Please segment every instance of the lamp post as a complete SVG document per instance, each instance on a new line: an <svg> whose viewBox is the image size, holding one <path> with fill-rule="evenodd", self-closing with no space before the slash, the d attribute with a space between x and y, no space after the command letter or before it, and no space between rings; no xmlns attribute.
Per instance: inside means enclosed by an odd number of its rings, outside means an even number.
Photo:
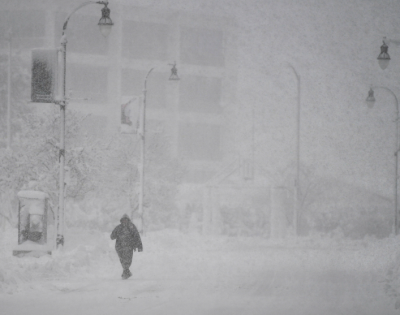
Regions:
<svg viewBox="0 0 400 315"><path fill-rule="evenodd" d="M11 68L12 46L12 33L11 29L7 32L8 48L8 59L7 80L7 149L10 150L11 148Z"/></svg>
<svg viewBox="0 0 400 315"><path fill-rule="evenodd" d="M140 233L142 234L144 229L143 219L144 207L144 193L145 171L145 139L146 141L145 132L146 117L147 93L147 80L154 68L151 68L148 72L146 76L144 81L143 98L143 105L142 107L138 134L140 138L140 153L139 176L139 192L138 201L139 205L138 210L137 217L133 218L134 219ZM175 81L179 79L177 72L176 63L172 64L171 74L169 80Z"/></svg>
<svg viewBox="0 0 400 315"><path fill-rule="evenodd" d="M399 141L399 105L398 100L394 92L388 88L380 86L375 87L371 87L368 93L368 98L367 96L366 102L369 108L373 107L375 102L374 91L373 89L382 89L388 91L393 97L395 101L396 117L395 124L396 122L395 149L394 155L395 161L394 184L394 232L397 236L399 231L398 220L398 163Z"/></svg>
<svg viewBox="0 0 400 315"><path fill-rule="evenodd" d="M109 16L110 14L110 10L107 6L109 1L87 1L76 7L67 17L63 25L62 35L60 41L61 47L60 51L62 60L62 66L63 70L60 79L59 90L60 88L60 95L56 101L54 102L60 106L60 133L59 162L60 166L59 177L59 202L57 226L57 233L56 244L57 248L64 246L64 204L65 182L65 110L68 102L66 98L66 55L67 37L66 32L69 20L74 13L83 7L92 4L100 4L105 6L102 9L102 16L98 23L100 30L105 37L110 33L113 23Z"/></svg>
<svg viewBox="0 0 400 315"><path fill-rule="evenodd" d="M295 68L289 62L288 65L292 70L295 75L297 82L297 104L296 127L296 168L295 187L295 191L294 214L294 223L295 235L298 235L299 215L300 205L299 207L300 191L300 134L301 112L301 79Z"/></svg>

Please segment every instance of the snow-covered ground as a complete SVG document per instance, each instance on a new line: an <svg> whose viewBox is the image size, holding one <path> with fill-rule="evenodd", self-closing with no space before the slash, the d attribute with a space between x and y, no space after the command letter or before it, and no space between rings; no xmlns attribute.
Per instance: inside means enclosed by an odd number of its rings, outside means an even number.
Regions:
<svg viewBox="0 0 400 315"><path fill-rule="evenodd" d="M385 278L389 269L393 270L392 278L396 280L398 257L400 238L391 238L380 240L372 239L357 241L346 241L340 237L326 239L315 236L300 239L270 240L259 238L243 238L186 234L173 230L154 231L143 236L144 252L135 253L131 269L134 276L127 280L121 280L120 276L122 271L109 234L92 230L68 229L66 235L66 245L63 252L55 252L50 256L20 258L12 256L12 249L17 239L17 231L8 226L5 231L0 231L0 314L86 314L222 314L398 314L400 311L395 309L395 297L396 281L386 282Z"/></svg>

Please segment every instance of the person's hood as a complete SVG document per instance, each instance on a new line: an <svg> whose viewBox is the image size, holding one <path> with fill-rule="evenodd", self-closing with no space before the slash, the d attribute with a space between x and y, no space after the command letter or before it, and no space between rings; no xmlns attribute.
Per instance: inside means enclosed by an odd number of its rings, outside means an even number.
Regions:
<svg viewBox="0 0 400 315"><path fill-rule="evenodd" d="M120 221L122 224L123 219L129 219L127 220L131 221L128 215L126 214L125 214L121 217Z"/></svg>

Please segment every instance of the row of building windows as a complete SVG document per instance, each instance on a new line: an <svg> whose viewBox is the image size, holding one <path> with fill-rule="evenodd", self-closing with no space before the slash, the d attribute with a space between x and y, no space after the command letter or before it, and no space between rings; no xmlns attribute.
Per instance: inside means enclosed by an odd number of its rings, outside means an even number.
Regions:
<svg viewBox="0 0 400 315"><path fill-rule="evenodd" d="M181 26L179 44L171 41L173 29L167 24L142 22L124 20L122 30L122 56L129 59L164 60L168 59L168 53L171 49L170 45L179 45L180 61L184 63L205 66L224 67L223 34L221 30L204 29ZM46 37L46 11L35 10L31 11L0 11L0 39L4 38L8 30L12 30L13 36L17 39L28 39L33 48L39 46L37 41ZM102 55L108 55L108 44L97 28L98 16L85 16L80 19L78 15L73 17L68 28L68 50L79 53ZM56 12L55 16L54 43L59 42L66 13Z"/></svg>
<svg viewBox="0 0 400 315"><path fill-rule="evenodd" d="M163 24L148 23L131 21L125 21L123 29L123 56L127 58L138 59L142 59L163 60L167 59L168 46L171 44L169 40L171 32L171 28L167 25ZM220 67L224 66L223 43L222 31L185 27L181 27L179 45L181 62L189 64Z"/></svg>
<svg viewBox="0 0 400 315"><path fill-rule="evenodd" d="M179 157L191 160L206 161L213 161L221 159L221 127L219 126L205 123L179 123L177 143L171 143L172 146L177 147ZM92 115L85 119L85 131L90 135L97 137L104 135L107 119L104 117L96 115ZM146 132L166 132L165 127L165 122L156 120L148 120L146 124Z"/></svg>
<svg viewBox="0 0 400 315"><path fill-rule="evenodd" d="M224 40L222 31L180 26L179 34L174 34L175 30L167 24L131 21L125 19L122 26L121 43L121 57L129 59L144 60L167 60L173 51L179 52L179 62L193 65L219 67L224 67ZM56 12L53 17L54 30L48 30L48 16L44 10L32 10L30 11L0 11L0 40L4 40L8 30L12 30L15 48L27 50L42 47L47 43L49 34L54 37L54 45L58 45L66 13ZM217 160L221 158L221 126L198 123L179 123L176 147L179 155L192 160ZM220 113L222 82L220 78L188 74L179 80L179 110L184 112L203 113ZM88 99L94 103L108 103L108 85L111 81L109 67L69 63L67 70L67 90L72 99ZM93 15L80 18L77 14L70 23L68 30L68 51L92 55L108 56L109 42L102 36L97 27L98 17ZM160 109L167 107L168 83L168 73L153 72L147 83L147 104L149 108ZM143 82L146 72L130 69L122 69L121 76L121 95L140 95L143 90ZM91 131L102 132L100 128L90 128ZM104 126L104 116L101 120L100 126Z"/></svg>
<svg viewBox="0 0 400 315"><path fill-rule="evenodd" d="M221 113L221 108L220 104L221 98L221 79L217 78L192 75L187 75L179 80L179 109L182 111L204 113ZM107 103L107 97L108 71L106 67L99 67L83 65L69 64L67 74L67 87L71 94L71 98L87 98L94 102ZM166 98L169 83L167 73L154 72L151 77L147 80L147 103L150 108L166 108ZM141 95L143 88L143 84L146 73L142 71L124 69L121 75L121 94L126 96Z"/></svg>
<svg viewBox="0 0 400 315"><path fill-rule="evenodd" d="M7 35L7 31L12 31L13 36L19 38L32 38L45 37L46 35L45 21L46 21L45 11L34 10L30 11L0 11L0 39L4 39Z"/></svg>

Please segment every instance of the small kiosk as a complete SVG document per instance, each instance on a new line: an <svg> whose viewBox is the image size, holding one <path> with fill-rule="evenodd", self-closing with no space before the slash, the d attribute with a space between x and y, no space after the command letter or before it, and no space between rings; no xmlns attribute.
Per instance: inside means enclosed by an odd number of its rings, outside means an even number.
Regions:
<svg viewBox="0 0 400 315"><path fill-rule="evenodd" d="M13 251L13 255L18 256L22 256L28 254L35 256L39 256L45 254L51 254L53 243L52 241L48 242L49 219L48 214L48 195L40 191L27 190L21 191L17 194L19 200L18 217L18 244Z"/></svg>

